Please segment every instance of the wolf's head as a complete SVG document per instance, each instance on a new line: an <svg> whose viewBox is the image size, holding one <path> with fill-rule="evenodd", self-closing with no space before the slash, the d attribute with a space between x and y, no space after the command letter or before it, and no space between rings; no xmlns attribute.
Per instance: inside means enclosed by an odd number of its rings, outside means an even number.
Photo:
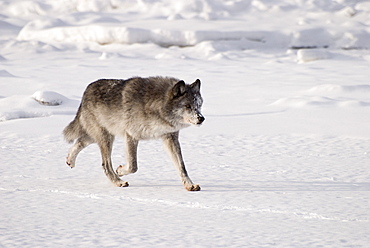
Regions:
<svg viewBox="0 0 370 248"><path fill-rule="evenodd" d="M200 92L201 81L198 78L195 82L189 85L182 81L177 82L173 87L170 92L170 102L172 106L172 113L176 120L182 124L189 125L189 124L194 125L201 125L205 119L201 113L201 109L203 102Z"/></svg>

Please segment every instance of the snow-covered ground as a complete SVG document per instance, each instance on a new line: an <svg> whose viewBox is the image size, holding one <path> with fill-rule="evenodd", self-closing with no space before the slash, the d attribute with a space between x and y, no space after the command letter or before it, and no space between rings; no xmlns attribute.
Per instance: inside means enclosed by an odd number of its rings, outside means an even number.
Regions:
<svg viewBox="0 0 370 248"><path fill-rule="evenodd" d="M370 3L365 0L308 1L286 0L224 0L153 1L147 0L3 0L0 6L0 247L298 247L370 247ZM189 83L197 78L201 79L206 121L201 128L191 127L181 132L183 153L191 179L202 186L201 192L187 192L182 186L176 171L159 141L146 141L139 144L139 172L126 177L130 184L129 188L116 188L106 178L100 166L100 155L96 144L87 148L78 156L76 168L70 169L64 162L70 145L64 142L61 131L73 119L85 87L98 78L123 78L154 75L166 75L180 78ZM113 154L114 166L124 163L123 141L117 137Z"/></svg>

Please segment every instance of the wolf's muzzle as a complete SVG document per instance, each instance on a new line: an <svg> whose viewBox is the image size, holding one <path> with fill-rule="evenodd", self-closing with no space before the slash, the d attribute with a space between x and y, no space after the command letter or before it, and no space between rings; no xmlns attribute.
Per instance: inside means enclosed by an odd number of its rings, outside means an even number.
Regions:
<svg viewBox="0 0 370 248"><path fill-rule="evenodd" d="M197 121L198 126L199 125L203 123L205 119L203 115L199 114L197 116L198 123Z"/></svg>

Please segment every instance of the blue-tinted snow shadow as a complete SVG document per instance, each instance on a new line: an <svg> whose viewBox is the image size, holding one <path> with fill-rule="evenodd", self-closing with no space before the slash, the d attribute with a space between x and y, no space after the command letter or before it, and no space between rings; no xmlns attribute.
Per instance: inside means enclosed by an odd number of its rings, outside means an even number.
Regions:
<svg viewBox="0 0 370 248"><path fill-rule="evenodd" d="M225 191L246 192L253 192L257 191L270 192L289 192L300 191L304 192L311 191L370 191L370 182L351 183L349 182L307 182L285 181L258 181L236 182L230 181L229 183L221 184L207 183L203 183L203 191L217 191L221 192Z"/></svg>
<svg viewBox="0 0 370 248"><path fill-rule="evenodd" d="M276 111L256 112L245 113L227 114L207 114L207 117L227 118L228 117L237 117L250 116L261 115L276 114L286 112L286 109L282 110Z"/></svg>
<svg viewBox="0 0 370 248"><path fill-rule="evenodd" d="M325 192L323 191L330 192L351 192L370 191L370 182L351 183L349 182L308 182L286 181L248 181L244 182L231 180L228 182L224 183L205 181L195 182L200 184L201 190L203 192ZM139 181L131 180L129 186L134 188L170 190L183 191L182 183L175 180L163 180L156 182Z"/></svg>

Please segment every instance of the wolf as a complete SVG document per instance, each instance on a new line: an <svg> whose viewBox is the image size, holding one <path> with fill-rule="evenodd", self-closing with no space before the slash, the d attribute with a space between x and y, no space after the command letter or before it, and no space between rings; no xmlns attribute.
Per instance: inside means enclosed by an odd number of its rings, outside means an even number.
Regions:
<svg viewBox="0 0 370 248"><path fill-rule="evenodd" d="M198 185L193 183L189 177L183 160L179 140L179 131L191 125L200 126L205 119L201 112L203 101L200 91L201 81L198 79L190 85L181 80L171 77L134 77L127 79L100 79L88 85L84 93L75 118L63 131L66 141L70 143L75 142L67 155L66 162L70 167L74 169L77 156L82 149L93 143L97 143L100 149L102 160L102 166L106 175L113 184L119 187L125 187L129 186L128 182L121 180L122 176L138 171L137 158L137 148L140 140L157 139L162 139L165 146L179 172L182 183L188 191L198 191L202 188ZM125 145L126 165L120 165L114 172L111 159L112 148L115 136L124 137Z"/></svg>

